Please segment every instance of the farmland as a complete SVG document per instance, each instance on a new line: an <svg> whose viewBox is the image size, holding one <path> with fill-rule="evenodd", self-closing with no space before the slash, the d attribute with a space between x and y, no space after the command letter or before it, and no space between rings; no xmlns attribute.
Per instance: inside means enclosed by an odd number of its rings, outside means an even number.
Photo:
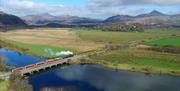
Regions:
<svg viewBox="0 0 180 91"><path fill-rule="evenodd" d="M103 46L102 44L98 44L98 43L84 41L79 38L75 33L76 32L69 31L69 29L50 29L42 28L40 29L33 29L21 30L9 31L11 32L0 33L1 37L1 39L7 42L16 46L21 47L27 49L28 49L28 53L35 54L39 56L47 56L44 51L45 49L49 48L55 51L70 50L76 53L79 53L88 51L95 50Z"/></svg>
<svg viewBox="0 0 180 91"><path fill-rule="evenodd" d="M99 56L95 56L91 57L92 60L99 61L106 66L117 69L125 70L138 71L136 70L143 72L158 73L162 73L171 74L172 71L180 75L180 57L179 59L180 54L163 53L138 49L130 48L132 49L125 49L117 50L105 53L105 54Z"/></svg>
<svg viewBox="0 0 180 91"><path fill-rule="evenodd" d="M15 47L13 48L12 49L16 50L16 51L28 53L27 54L31 54L36 56L42 56L42 57L55 57L54 55L51 55L48 53L48 51L45 51L49 49L52 50L53 52L60 52L60 51L71 51L75 53L78 53L78 52L76 52L76 51L70 48L61 48L61 47L50 46L50 45L38 45L38 44L29 44L29 43L22 43L22 42L17 42L17 41L10 41L10 40L6 40L5 42L10 43L11 45L15 45ZM24 48L22 50L21 49L20 50L18 48L15 48L15 47ZM11 49L12 48L7 46L7 47L4 48Z"/></svg>
<svg viewBox="0 0 180 91"><path fill-rule="evenodd" d="M177 30L179 29L174 28L170 29L166 29L162 28L164 29L148 29L144 31L146 32L106 32L91 30L85 30L87 31L79 29L78 33L77 31L77 36L78 34L80 38L87 41L87 40L95 42L106 43L127 43L133 41L141 42L144 41L152 41L150 40L165 38L172 37L173 34L177 34L175 35L180 36L180 31Z"/></svg>
<svg viewBox="0 0 180 91"><path fill-rule="evenodd" d="M162 46L169 45L176 46L180 46L180 37L169 37L171 38L166 38L155 40L154 40L147 42L147 44L155 46Z"/></svg>
<svg viewBox="0 0 180 91"><path fill-rule="evenodd" d="M119 49L108 51L103 54L94 56L89 58L92 62L97 62L111 68L125 70L137 71L155 73L160 73L173 74L180 75L180 61L178 53L170 53L147 50L143 48L135 47L142 43L144 46L153 47L153 45L157 45L162 46L167 45L171 45L179 47L179 40L180 32L177 28L172 28L164 29L166 28L156 29L147 29L143 32L105 32L97 30L87 29L82 28L80 29L72 29L50 28L38 28L36 29L31 29L17 30L8 32L4 32L0 33L2 39L8 43L12 44L21 48L25 48L27 53L45 57L49 57L47 53L44 52L45 49L49 48L56 52L57 51L69 50L74 52L79 55L80 53L102 49L107 45L117 45L134 44L134 46L129 47L125 49Z"/></svg>
<svg viewBox="0 0 180 91"><path fill-rule="evenodd" d="M148 50L146 50L146 48L153 47L153 44L161 46L170 45L179 47L180 39L176 36L180 36L180 32L179 30L174 28L170 29L160 28L162 29L146 29L145 32L107 32L88 30L84 31L80 30L76 33L80 36L79 37L87 41L91 41L99 43L110 44L125 44L129 43L134 42L137 44L143 44L143 46L139 47L132 47L125 49L119 49L104 53L104 54L91 57L89 58L93 61L100 62L100 64L104 64L106 66L111 68L125 70L138 71L152 73L158 73L173 74L180 75L180 61L179 54L173 53L167 53L159 52Z"/></svg>

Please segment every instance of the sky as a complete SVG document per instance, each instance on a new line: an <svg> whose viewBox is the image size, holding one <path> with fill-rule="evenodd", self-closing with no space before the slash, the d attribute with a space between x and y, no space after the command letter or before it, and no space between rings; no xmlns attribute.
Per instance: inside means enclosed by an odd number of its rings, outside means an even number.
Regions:
<svg viewBox="0 0 180 91"><path fill-rule="evenodd" d="M180 0L0 0L0 11L7 12L5 13L13 14L18 16L33 15L48 13L52 15L57 15L55 16L64 15L70 15L74 16L87 17L100 19L104 19L111 16L118 15L134 15L134 16L139 14L151 12L153 10L157 10L163 13L168 14L179 14L180 12Z"/></svg>

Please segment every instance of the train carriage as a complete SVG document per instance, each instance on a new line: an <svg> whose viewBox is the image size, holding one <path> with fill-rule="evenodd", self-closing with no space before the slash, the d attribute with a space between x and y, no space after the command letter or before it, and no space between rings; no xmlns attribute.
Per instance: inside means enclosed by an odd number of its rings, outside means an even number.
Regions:
<svg viewBox="0 0 180 91"><path fill-rule="evenodd" d="M14 72L20 71L24 69L24 67L18 67L20 68L16 68L11 71Z"/></svg>

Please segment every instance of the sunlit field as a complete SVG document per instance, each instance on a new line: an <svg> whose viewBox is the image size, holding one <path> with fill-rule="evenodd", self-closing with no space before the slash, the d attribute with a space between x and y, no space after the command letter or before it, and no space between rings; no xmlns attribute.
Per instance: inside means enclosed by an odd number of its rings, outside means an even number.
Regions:
<svg viewBox="0 0 180 91"><path fill-rule="evenodd" d="M82 52L94 50L100 47L102 47L102 45L97 43L84 41L78 37L74 31L69 31L69 29L64 29L58 28L60 29L50 28L40 28L38 29L31 29L19 30L7 32L2 33L2 31L0 34L2 39L10 40L11 41L15 41L19 42L24 43L35 45L40 45L51 46L63 48L67 48L78 51L78 52Z"/></svg>
<svg viewBox="0 0 180 91"><path fill-rule="evenodd" d="M142 44L145 46L152 47L156 45L162 46L171 45L179 47L179 39L180 31L175 28L164 29L166 28L158 29L146 29L145 32L105 32L96 30L88 29L72 29L50 28L38 28L36 29L28 29L20 30L5 32L1 32L1 38L7 42L14 45L19 46L17 47L28 49L24 51L29 54L36 54L34 55L49 57L49 56L44 50L49 48L56 52L63 51L67 50L72 51L77 54L85 52L99 49L103 49L104 46L110 44L121 44L123 45L128 43L130 44L135 42L135 45ZM127 69L132 70L141 71L169 73L176 72L172 74L179 74L180 70L179 53L167 53L156 51L143 49L135 47L131 47L133 48L129 48L122 50L118 50L109 51L101 55L94 56L90 58L95 62L99 62L109 67L123 69Z"/></svg>
<svg viewBox="0 0 180 91"><path fill-rule="evenodd" d="M91 30L85 30L79 29L79 31L77 33L81 39L85 40L94 41L92 42L108 43L126 43L134 41L140 42L143 41L148 41L164 38L172 37L173 35L180 36L180 32L179 29L173 28L166 29L164 28L162 29L146 29L145 32L106 32Z"/></svg>
<svg viewBox="0 0 180 91"><path fill-rule="evenodd" d="M169 45L176 46L180 46L180 37L171 37L169 38L165 38L154 40L147 42L147 44L155 46L160 46Z"/></svg>

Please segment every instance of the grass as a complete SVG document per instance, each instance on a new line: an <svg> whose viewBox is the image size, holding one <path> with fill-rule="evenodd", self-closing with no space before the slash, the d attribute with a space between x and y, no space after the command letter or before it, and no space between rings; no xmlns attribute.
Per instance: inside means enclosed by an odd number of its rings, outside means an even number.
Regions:
<svg viewBox="0 0 180 91"><path fill-rule="evenodd" d="M132 41L138 41L138 42L150 40L164 38L164 37L166 38L172 36L173 34L180 35L180 31L177 30L179 29L173 28L171 29L149 29L144 31L146 32L106 32L91 30L83 30L79 29L75 31L77 31L77 35L82 39L88 41L86 40L90 41L104 43L126 43Z"/></svg>
<svg viewBox="0 0 180 91"><path fill-rule="evenodd" d="M38 28L34 29L25 29L15 30L7 32L0 32L0 37L3 39L15 41L18 41L22 43L32 44L32 46L34 45L38 46L39 45L49 45L54 47L63 48L67 48L75 50L79 52L84 52L88 51L95 50L103 46L104 45L92 42L84 41L78 37L74 31L68 31L71 29L55 28ZM38 48L40 48L39 46Z"/></svg>
<svg viewBox="0 0 180 91"><path fill-rule="evenodd" d="M108 52L102 55L98 56L91 57L92 60L95 60L100 62L106 65L107 66L114 68L116 68L120 67L120 69L127 69L128 66L130 70L132 70L131 68L139 69L139 71L143 71L145 69L149 70L147 71L152 71L154 72L159 71L163 71L165 73L171 73L172 71L175 72L180 75L180 57L179 59L180 54L161 53L159 52L149 51L140 49L136 49L132 48L134 49L129 49L119 50Z"/></svg>
<svg viewBox="0 0 180 91"><path fill-rule="evenodd" d="M77 51L75 52L80 53L92 50L96 50L103 47L106 43L119 44L125 44L129 42L135 41L139 43L144 42L150 42L161 45L178 45L180 44L176 43L179 39L179 36L177 39L171 38L175 36L173 35L180 36L180 32L179 29L174 28L170 28L164 29L166 28L156 29L148 29L144 31L146 32L104 32L95 30L77 29L73 29L71 32L70 29L58 29L60 28L54 29L39 28L37 29L33 29L22 31L24 30L9 31L11 32L0 33L1 38L6 40L10 40L9 42L20 47L29 49L29 53L35 53L38 55L40 54L44 56L48 56L45 54L44 49L50 48L55 51L68 50ZM109 67L127 70L139 71L158 72L156 73L163 72L161 73L179 74L180 76L180 57L179 59L180 54L175 54L158 52L147 50L138 49L134 48L129 48L131 49L117 50L108 52L102 55L91 57L92 60L99 62L104 65ZM155 42L152 41L157 41Z"/></svg>
<svg viewBox="0 0 180 91"><path fill-rule="evenodd" d="M7 79L0 79L0 91L8 91L7 88L9 84L9 80Z"/></svg>
<svg viewBox="0 0 180 91"><path fill-rule="evenodd" d="M164 38L156 40L152 40L152 41L145 43L149 45L163 46L167 45L180 46L180 37L172 37L168 38Z"/></svg>
<svg viewBox="0 0 180 91"><path fill-rule="evenodd" d="M26 52L26 53L35 55L39 56L48 57L56 57L52 55L50 55L46 52L45 51L46 49L50 49L54 52L67 51L71 51L75 53L78 53L74 50L69 48L64 48L56 47L48 45L43 45L33 44L23 43L15 41L12 41L6 40L6 42L19 47L21 48L28 49L24 51ZM20 50L19 50L17 51L24 52Z"/></svg>

